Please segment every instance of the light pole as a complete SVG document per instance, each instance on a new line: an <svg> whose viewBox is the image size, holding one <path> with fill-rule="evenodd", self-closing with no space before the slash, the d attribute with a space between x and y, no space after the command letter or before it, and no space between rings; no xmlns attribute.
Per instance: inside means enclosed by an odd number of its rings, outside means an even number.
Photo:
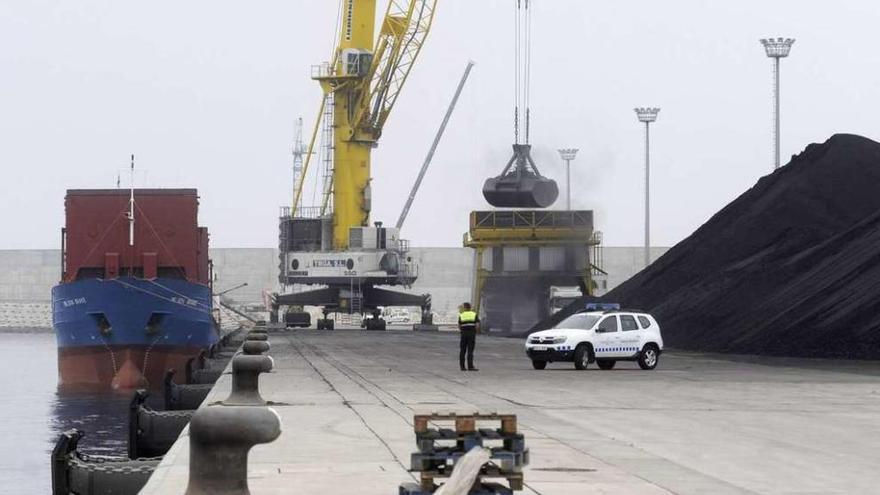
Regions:
<svg viewBox="0 0 880 495"><path fill-rule="evenodd" d="M570 148L568 149L559 149L558 151L561 157L566 163L566 208L569 212L571 210L570 193L570 162L575 159L578 149L574 148Z"/></svg>
<svg viewBox="0 0 880 495"><path fill-rule="evenodd" d="M634 108L639 121L645 124L645 244L644 259L646 268L650 263L650 167L650 124L656 121L660 108Z"/></svg>
<svg viewBox="0 0 880 495"><path fill-rule="evenodd" d="M778 37L777 39L769 38L759 40L765 49L766 55L774 60L773 68L774 84L773 98L774 110L774 128L773 135L774 157L774 170L780 168L780 63L780 59L788 56L795 39Z"/></svg>

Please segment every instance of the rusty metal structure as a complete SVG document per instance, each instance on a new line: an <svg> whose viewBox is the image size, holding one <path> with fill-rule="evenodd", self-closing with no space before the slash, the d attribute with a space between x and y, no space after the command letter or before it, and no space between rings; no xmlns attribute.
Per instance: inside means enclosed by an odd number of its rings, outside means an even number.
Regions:
<svg viewBox="0 0 880 495"><path fill-rule="evenodd" d="M491 210L470 212L469 230L464 237L464 246L475 249L475 271L472 303L481 316L484 329L509 333L521 333L549 315L548 300L551 286L579 287L583 295L591 294L595 288L594 277L605 274L598 262L601 257L601 233L594 231L593 211Z"/></svg>

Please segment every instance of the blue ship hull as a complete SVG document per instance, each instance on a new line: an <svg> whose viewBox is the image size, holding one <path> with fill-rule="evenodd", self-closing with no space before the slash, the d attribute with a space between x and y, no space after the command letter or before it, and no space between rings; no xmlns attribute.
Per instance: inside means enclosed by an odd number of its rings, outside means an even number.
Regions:
<svg viewBox="0 0 880 495"><path fill-rule="evenodd" d="M165 371L170 368L178 369L180 377L187 360L217 342L218 336L213 320L211 291L208 287L183 280L158 278L153 280L121 277L113 280L89 279L57 285L52 290L53 323L58 344L59 378L62 385L123 388L158 387Z"/></svg>

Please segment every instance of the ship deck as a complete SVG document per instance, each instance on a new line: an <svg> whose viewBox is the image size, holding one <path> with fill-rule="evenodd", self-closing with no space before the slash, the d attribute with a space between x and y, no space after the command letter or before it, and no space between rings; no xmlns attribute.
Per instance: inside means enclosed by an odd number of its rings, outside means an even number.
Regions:
<svg viewBox="0 0 880 495"><path fill-rule="evenodd" d="M399 483L415 480L407 470L414 444L413 414L434 411L494 411L517 414L532 459L525 471L526 494L620 493L633 494L869 493L880 483L876 467L880 446L878 364L762 358L741 358L674 352L664 353L657 371L643 372L630 362L610 371L575 371L569 362L552 364L545 371L534 371L523 353L521 341L481 336L476 347L479 372L459 372L457 335L449 332L430 333L304 330L270 335L275 372L261 377L261 393L266 399L284 404L273 406L282 418L282 434L274 443L255 446L250 455L249 482L252 493L349 493L385 495L396 492ZM188 477L188 438L186 429L142 493L149 494L183 494ZM230 389L229 375L224 375L205 402L224 399Z"/></svg>

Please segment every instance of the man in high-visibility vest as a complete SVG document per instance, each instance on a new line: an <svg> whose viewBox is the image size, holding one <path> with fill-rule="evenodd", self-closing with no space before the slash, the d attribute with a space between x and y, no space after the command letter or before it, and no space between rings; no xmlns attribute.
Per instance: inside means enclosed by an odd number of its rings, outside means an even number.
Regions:
<svg viewBox="0 0 880 495"><path fill-rule="evenodd" d="M465 302L462 306L459 315L458 325L460 332L460 354L459 358L461 371L479 371L474 365L474 352L476 340L476 336L479 326L479 319L477 313L472 311L470 303ZM465 357L467 357L467 369L465 366Z"/></svg>

